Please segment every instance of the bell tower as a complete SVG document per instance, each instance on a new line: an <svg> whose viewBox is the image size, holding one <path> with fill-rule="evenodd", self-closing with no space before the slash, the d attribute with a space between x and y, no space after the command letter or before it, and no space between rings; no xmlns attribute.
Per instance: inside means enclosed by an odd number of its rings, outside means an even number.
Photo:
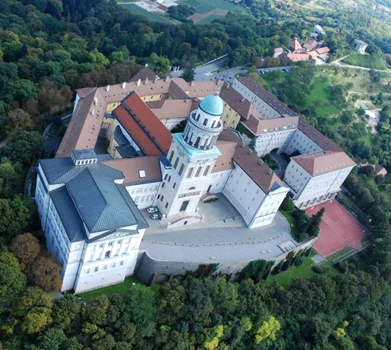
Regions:
<svg viewBox="0 0 391 350"><path fill-rule="evenodd" d="M213 148L219 134L223 128L223 124L220 118L223 112L223 103L221 99L218 95L209 95L201 101L200 105L197 111L193 111L189 116L187 125L183 134L183 140L192 147L201 150L209 150Z"/></svg>
<svg viewBox="0 0 391 350"><path fill-rule="evenodd" d="M170 164L162 172L163 181L154 202L163 215L163 223L179 226L188 224L202 221L202 216L198 212L198 204L202 196L206 193L210 183L210 177L216 160L221 154L215 145L219 134L223 128L223 124L220 118L223 112L223 102L218 95L209 95L202 100L197 110L191 112L184 133L173 134L173 139L167 155Z"/></svg>

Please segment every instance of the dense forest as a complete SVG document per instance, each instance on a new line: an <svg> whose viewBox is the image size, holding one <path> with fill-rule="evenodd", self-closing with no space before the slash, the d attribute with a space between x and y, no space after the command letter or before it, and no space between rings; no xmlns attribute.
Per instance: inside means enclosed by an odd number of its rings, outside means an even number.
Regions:
<svg viewBox="0 0 391 350"><path fill-rule="evenodd" d="M75 88L125 82L146 62L160 73L166 72L171 64L184 64L192 59L200 62L228 52L230 65L246 63L258 56L269 56L275 46L285 45L291 36L298 36L307 25L302 21L275 22L262 15L262 20L230 14L210 25L201 26L185 23L177 26L151 23L124 10L112 2L100 0L1 0L0 5L0 133L3 140L0 150L0 349L68 349L217 349L386 349L391 343L391 229L388 218L380 210L380 204L373 206L372 227L376 243L354 263L345 264L344 273L331 277L322 275L311 280L297 279L287 288L264 282L265 272L256 269L244 272L240 281L231 283L222 278L190 275L181 283L175 280L162 284L158 290L136 284L121 296L116 294L85 300L70 294L55 300L50 292L58 289L59 267L44 249L44 239L40 236L32 202L23 196L24 179L29 168L42 154L42 132L52 117L71 109ZM389 118L386 109L382 118L386 126Z"/></svg>

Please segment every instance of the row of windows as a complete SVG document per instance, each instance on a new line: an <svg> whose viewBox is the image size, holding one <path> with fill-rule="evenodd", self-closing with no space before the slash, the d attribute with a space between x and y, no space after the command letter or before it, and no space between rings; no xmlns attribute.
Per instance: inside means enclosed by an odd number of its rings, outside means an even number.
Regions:
<svg viewBox="0 0 391 350"><path fill-rule="evenodd" d="M93 164L97 163L97 159L90 159L86 160L82 160L76 161L76 165L80 165Z"/></svg>
<svg viewBox="0 0 391 350"><path fill-rule="evenodd" d="M92 270L92 272L99 272L101 270L106 270L111 267L111 268L115 268L117 265L117 263L112 263L110 267L109 266L108 264L103 265L103 266L100 270L100 267L88 268L85 270L85 274L90 274ZM124 261L120 261L118 265L119 266L123 266L125 262Z"/></svg>
<svg viewBox="0 0 391 350"><path fill-rule="evenodd" d="M130 194L140 193L144 192L144 193L148 192L152 192L157 191L158 187L158 185L154 185L156 186L149 186L139 187L136 189L131 189Z"/></svg>

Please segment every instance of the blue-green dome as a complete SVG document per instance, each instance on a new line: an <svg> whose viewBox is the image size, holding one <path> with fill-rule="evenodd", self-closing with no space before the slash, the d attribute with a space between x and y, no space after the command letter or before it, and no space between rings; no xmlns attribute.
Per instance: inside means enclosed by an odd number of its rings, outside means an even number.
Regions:
<svg viewBox="0 0 391 350"><path fill-rule="evenodd" d="M223 113L223 102L221 98L217 95L213 94L214 95L209 95L202 100L200 104L200 108L205 112L211 115L218 116L222 115Z"/></svg>

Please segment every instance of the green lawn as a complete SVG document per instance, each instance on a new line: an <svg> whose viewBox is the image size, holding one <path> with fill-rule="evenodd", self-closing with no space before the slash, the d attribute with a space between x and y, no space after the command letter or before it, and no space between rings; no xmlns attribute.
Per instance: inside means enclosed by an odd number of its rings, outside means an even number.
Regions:
<svg viewBox="0 0 391 350"><path fill-rule="evenodd" d="M279 209L280 213L286 218L289 223L291 227L291 234L295 239L298 235L298 233L296 225L296 221L292 214L292 212L287 211Z"/></svg>
<svg viewBox="0 0 391 350"><path fill-rule="evenodd" d="M248 14L244 7L239 4L234 4L233 2L222 0L208 0L210 1L202 0L183 0L182 2L190 6L194 7L196 13L200 13L203 14L218 8L227 10L232 12L236 12L244 14Z"/></svg>
<svg viewBox="0 0 391 350"><path fill-rule="evenodd" d="M295 267L291 267L287 270L276 275L270 275L267 281L268 284L271 284L275 279L282 287L286 288L290 285L293 279L298 278L303 278L307 279L311 278L315 276L319 276L321 275L316 273L310 268L315 264L311 258L317 254L316 251L312 250L309 257L305 257L303 262L301 266ZM340 273L330 262L326 261L321 263L322 266L327 266L329 269L326 275L336 275Z"/></svg>
<svg viewBox="0 0 391 350"><path fill-rule="evenodd" d="M334 114L340 111L336 106L331 103L331 94L329 90L330 84L328 81L324 81L320 78L315 78L313 85L311 87L311 91L308 97L309 103L311 105L315 108L320 116L324 116Z"/></svg>
<svg viewBox="0 0 391 350"><path fill-rule="evenodd" d="M196 24L209 24L213 22L213 20L218 19L216 18L220 18L222 17L221 15L213 14L203 19Z"/></svg>
<svg viewBox="0 0 391 350"><path fill-rule="evenodd" d="M352 52L349 56L342 61L342 62L347 64L365 67L375 69L383 70L387 68L387 62L381 57L374 55L365 54L361 54L357 52Z"/></svg>
<svg viewBox="0 0 391 350"><path fill-rule="evenodd" d="M105 295L116 294L125 295L129 289L131 289L134 284L136 284L145 285L140 280L135 277L131 276L133 277L127 277L123 283L95 290L80 294L81 297L85 299L89 299L94 298L101 295ZM150 287L153 291L157 292L158 291L160 286L157 284L153 285L155 286Z"/></svg>
<svg viewBox="0 0 391 350"><path fill-rule="evenodd" d="M364 135L366 136L362 136L359 140L363 141L366 145L371 146L373 141L373 139L371 135Z"/></svg>
<svg viewBox="0 0 391 350"><path fill-rule="evenodd" d="M123 4L119 5L127 9L135 15L140 15L148 18L150 21L162 23L170 24L174 23L171 20L155 12L151 12L147 11L136 5L132 4Z"/></svg>

